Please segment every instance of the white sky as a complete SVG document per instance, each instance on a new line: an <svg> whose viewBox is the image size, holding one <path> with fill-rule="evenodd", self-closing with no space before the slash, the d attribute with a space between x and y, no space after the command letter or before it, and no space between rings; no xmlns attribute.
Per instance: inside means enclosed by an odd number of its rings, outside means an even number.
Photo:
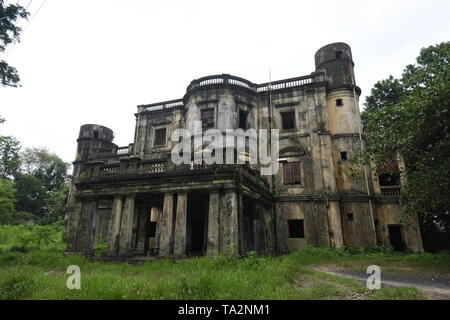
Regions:
<svg viewBox="0 0 450 320"><path fill-rule="evenodd" d="M413 63L421 48L450 40L450 0L391 0L327 1L323 0L293 1L265 1L229 0L225 1L129 0L48 0L22 35L22 41L11 49L6 59L12 66L18 68L21 78L22 88L0 88L0 114L8 120L0 128L0 135L12 135L19 139L25 147L45 146L70 163L74 158L79 127L86 123L95 123L107 126L115 132L115 141L120 147L133 141L136 105L181 98L191 80L211 74L227 73L240 76L256 83L267 82L270 68L273 80L305 75L314 71L314 53L323 45L340 41L348 43L352 48L357 83L366 96L374 83L391 75L399 77L406 64ZM33 14L45 0L33 0L28 10ZM30 0L19 0L24 7Z"/></svg>

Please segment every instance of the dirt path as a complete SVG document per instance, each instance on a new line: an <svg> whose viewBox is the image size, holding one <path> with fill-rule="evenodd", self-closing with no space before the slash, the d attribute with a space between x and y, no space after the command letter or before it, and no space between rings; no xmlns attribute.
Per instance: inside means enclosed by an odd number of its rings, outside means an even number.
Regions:
<svg viewBox="0 0 450 320"><path fill-rule="evenodd" d="M419 276L403 275L388 273L383 274L383 271L381 274L381 284L390 287L414 287L420 290L428 299L437 300L450 300L450 281L446 279L436 278L429 276L423 274ZM367 279L369 275L364 273L356 272L345 269L344 268L332 265L328 265L326 266L318 266L313 268L314 270L332 275L345 277L357 280L366 283Z"/></svg>

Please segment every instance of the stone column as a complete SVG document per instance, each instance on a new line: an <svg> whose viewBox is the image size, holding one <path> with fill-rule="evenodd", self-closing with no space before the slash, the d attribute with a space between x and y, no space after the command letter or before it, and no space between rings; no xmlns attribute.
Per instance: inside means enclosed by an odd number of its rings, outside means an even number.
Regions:
<svg viewBox="0 0 450 320"><path fill-rule="evenodd" d="M207 255L212 256L216 256L219 252L219 225L220 199L218 190L210 192L209 202L208 225L207 236L208 234L207 245Z"/></svg>
<svg viewBox="0 0 450 320"><path fill-rule="evenodd" d="M138 211L138 229L136 235L137 239L137 243L136 250L139 251L144 252L145 243L146 239L145 240L146 234L147 224L150 218L148 207L140 207Z"/></svg>
<svg viewBox="0 0 450 320"><path fill-rule="evenodd" d="M238 209L237 192L233 190L231 191L225 191L225 206L223 214L226 216L226 221L228 221L228 228L226 228L228 232L227 241L225 245L225 249L227 253L231 253L235 254L239 252L238 247L239 246L238 241ZM232 252L229 251L230 247L232 247Z"/></svg>
<svg viewBox="0 0 450 320"><path fill-rule="evenodd" d="M253 250L260 252L262 251L262 242L263 240L261 224L261 220L263 208L262 204L259 202L255 202L252 207L252 214L253 222L252 220L253 228L253 237L254 235L253 244Z"/></svg>
<svg viewBox="0 0 450 320"><path fill-rule="evenodd" d="M76 246L76 252L82 252L88 254L92 254L93 250L93 245L94 239L93 235L95 232L95 225L97 206L97 200L84 200L82 203L81 208L79 224L77 233Z"/></svg>
<svg viewBox="0 0 450 320"><path fill-rule="evenodd" d="M339 248L344 245L343 240L343 236L341 220L340 214L339 203L338 201L330 201L328 208L328 218L331 234L330 233L331 246L334 248Z"/></svg>
<svg viewBox="0 0 450 320"><path fill-rule="evenodd" d="M91 200L88 204L88 212L86 230L86 238L85 253L88 255L92 255L94 252L94 248L93 248L95 241L96 224L97 220L97 213L98 201L96 200Z"/></svg>
<svg viewBox="0 0 450 320"><path fill-rule="evenodd" d="M76 202L73 209L69 213L69 210L66 210L65 221L66 234L67 244L67 252L77 252L77 238L78 230L80 226L80 222L82 205L80 202Z"/></svg>
<svg viewBox="0 0 450 320"><path fill-rule="evenodd" d="M161 256L168 256L172 254L173 246L173 193L166 193L164 197L163 213L162 217L160 235L160 250L159 252Z"/></svg>
<svg viewBox="0 0 450 320"><path fill-rule="evenodd" d="M175 234L174 243L174 256L184 256L186 252L186 236L187 202L187 192L178 193L176 216Z"/></svg>
<svg viewBox="0 0 450 320"><path fill-rule="evenodd" d="M108 239L108 254L112 255L118 253L119 245L120 230L122 215L122 207L123 201L122 196L115 196L112 210L112 214L109 232Z"/></svg>
<svg viewBox="0 0 450 320"><path fill-rule="evenodd" d="M134 214L135 194L131 195L127 195L125 198L125 203L122 218L119 243L119 255L125 255L129 252L131 248L132 234L133 222Z"/></svg>

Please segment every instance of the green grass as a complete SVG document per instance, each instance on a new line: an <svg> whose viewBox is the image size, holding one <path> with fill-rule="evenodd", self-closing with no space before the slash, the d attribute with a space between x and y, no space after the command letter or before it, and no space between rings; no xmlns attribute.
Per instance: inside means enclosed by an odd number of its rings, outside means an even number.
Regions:
<svg viewBox="0 0 450 320"><path fill-rule="evenodd" d="M419 299L423 298L419 291L409 288L390 289L385 287L375 292L368 291L363 284L354 280L332 276L312 270L311 265L335 263L386 261L405 261L414 265L435 266L439 269L446 264L448 270L450 259L435 255L398 255L388 252L351 252L347 250L333 250L309 247L292 253L276 257L259 256L251 255L244 259L221 256L214 258L203 257L176 261L162 260L151 261L140 265L131 265L124 263L107 263L91 260L75 255L65 256L60 234L52 235L49 240L37 247L33 241L26 243L15 243L22 238L16 234L20 231L33 233L33 227L16 226L1 226L0 231L0 240L7 240L0 245L0 299L352 299L358 294L367 299ZM81 270L81 290L69 290L66 286L67 277L66 270L69 265L78 265Z"/></svg>

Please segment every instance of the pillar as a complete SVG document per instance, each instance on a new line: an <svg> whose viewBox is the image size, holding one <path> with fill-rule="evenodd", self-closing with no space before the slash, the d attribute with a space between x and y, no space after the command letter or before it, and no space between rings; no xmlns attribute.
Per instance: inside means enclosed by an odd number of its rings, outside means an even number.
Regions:
<svg viewBox="0 0 450 320"><path fill-rule="evenodd" d="M220 201L219 192L215 191L210 192L209 201L208 223L207 244L207 255L212 256L216 256L219 252L219 223Z"/></svg>
<svg viewBox="0 0 450 320"><path fill-rule="evenodd" d="M148 249L151 251L155 252L159 252L160 246L161 222L162 224L162 208L158 207L151 207L151 211L150 216L151 216L150 221L156 222L156 227L155 234L154 238L150 238L146 241L148 241Z"/></svg>
<svg viewBox="0 0 450 320"><path fill-rule="evenodd" d="M344 245L343 240L343 236L341 220L340 214L339 201L330 201L328 207L328 222L329 220L331 246L334 248L339 248Z"/></svg>
<svg viewBox="0 0 450 320"><path fill-rule="evenodd" d="M135 195L127 195L125 198L125 202L122 216L122 220L120 233L119 244L119 255L125 255L129 252L131 248L132 234L133 223L134 213Z"/></svg>
<svg viewBox="0 0 450 320"><path fill-rule="evenodd" d="M239 252L238 235L238 209L237 192L233 190L231 191L226 191L224 197L224 209L221 213L221 222L225 223L224 230L223 239L223 251L227 253L236 254ZM231 247L233 249L230 251Z"/></svg>
<svg viewBox="0 0 450 320"><path fill-rule="evenodd" d="M82 205L80 202L75 202L74 209L70 212L66 211L65 220L66 235L67 243L67 252L77 252L77 240L78 230L80 226L80 222Z"/></svg>
<svg viewBox="0 0 450 320"><path fill-rule="evenodd" d="M186 236L187 202L187 192L178 193L176 216L175 232L174 239L174 255L179 256L184 256L186 252Z"/></svg>
<svg viewBox="0 0 450 320"><path fill-rule="evenodd" d="M160 237L160 256L168 256L172 254L173 244L173 193L166 193L164 197L163 212L161 224Z"/></svg>
<svg viewBox="0 0 450 320"><path fill-rule="evenodd" d="M137 212L138 212L138 223L136 235L136 251L139 251L144 252L146 237L146 235L147 223L150 218L148 207L140 207Z"/></svg>
<svg viewBox="0 0 450 320"><path fill-rule="evenodd" d="M97 200L84 200L81 205L81 209L77 234L76 245L76 252L83 252L87 254L93 254L93 245L94 241L97 204Z"/></svg>
<svg viewBox="0 0 450 320"><path fill-rule="evenodd" d="M115 196L112 211L112 215L109 232L108 241L108 254L117 254L119 247L119 242L120 230L122 215L122 207L123 201L122 196Z"/></svg>
<svg viewBox="0 0 450 320"><path fill-rule="evenodd" d="M88 213L86 229L87 236L86 237L85 253L88 255L92 255L94 252L95 235L96 231L97 213L98 201L96 200L91 200L88 204Z"/></svg>

